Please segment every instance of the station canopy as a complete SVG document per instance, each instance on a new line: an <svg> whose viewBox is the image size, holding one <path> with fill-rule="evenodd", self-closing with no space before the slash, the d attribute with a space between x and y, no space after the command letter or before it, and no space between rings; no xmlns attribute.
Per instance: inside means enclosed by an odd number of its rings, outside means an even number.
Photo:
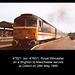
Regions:
<svg viewBox="0 0 75 75"><path fill-rule="evenodd" d="M1 21L3 22L0 22L0 27L7 28L13 28L13 24L15 24L10 22L5 21Z"/></svg>

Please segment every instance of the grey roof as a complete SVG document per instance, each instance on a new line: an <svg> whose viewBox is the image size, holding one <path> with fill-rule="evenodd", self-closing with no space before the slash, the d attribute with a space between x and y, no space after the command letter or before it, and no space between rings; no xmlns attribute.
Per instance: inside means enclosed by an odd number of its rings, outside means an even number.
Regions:
<svg viewBox="0 0 75 75"><path fill-rule="evenodd" d="M5 21L1 21L3 22L0 22L0 27L2 27L13 28L13 24L15 24L10 22Z"/></svg>

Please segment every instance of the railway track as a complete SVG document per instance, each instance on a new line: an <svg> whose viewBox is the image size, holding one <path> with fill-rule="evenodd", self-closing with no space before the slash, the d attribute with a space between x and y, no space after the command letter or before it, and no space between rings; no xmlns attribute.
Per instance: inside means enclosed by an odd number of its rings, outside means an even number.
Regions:
<svg viewBox="0 0 75 75"><path fill-rule="evenodd" d="M9 46L11 46L11 49L14 50L33 50L34 48L39 46L40 45L46 44L47 43L51 41L53 41L53 40L41 42L40 44L33 47L29 47L25 46L21 47L12 46L12 44L13 38L11 37L3 37L5 38L0 38L0 49L2 47L8 47L7 50L9 50ZM4 48L4 49L5 49L6 48Z"/></svg>
<svg viewBox="0 0 75 75"><path fill-rule="evenodd" d="M0 42L0 45L4 45L11 44L13 42L11 41L6 41L4 42Z"/></svg>
<svg viewBox="0 0 75 75"><path fill-rule="evenodd" d="M0 37L0 41L2 39L13 39L13 37Z"/></svg>
<svg viewBox="0 0 75 75"><path fill-rule="evenodd" d="M1 38L0 36L0 50L30 50L30 47L22 47L12 46L13 37L3 37Z"/></svg>
<svg viewBox="0 0 75 75"><path fill-rule="evenodd" d="M13 39L13 37L0 37L0 46L3 45L11 44Z"/></svg>
<svg viewBox="0 0 75 75"><path fill-rule="evenodd" d="M11 46L11 50L33 50L34 49L34 47L38 46L37 44L36 46L33 47L23 46L23 47L16 47L16 46L12 46L12 40L13 40L13 38L8 38L6 37L6 38L0 38L0 49L1 47L3 48L3 47L8 47L8 48L6 48L6 50L10 50L10 48L9 48ZM38 45L40 45L44 43L42 41L41 44ZM44 42L45 43L49 42L47 41L47 42ZM5 48L4 49L5 49Z"/></svg>

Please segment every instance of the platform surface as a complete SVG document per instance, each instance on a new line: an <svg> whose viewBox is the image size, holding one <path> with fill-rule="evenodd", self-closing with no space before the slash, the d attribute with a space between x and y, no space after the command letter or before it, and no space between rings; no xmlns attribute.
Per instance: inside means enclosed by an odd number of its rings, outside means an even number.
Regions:
<svg viewBox="0 0 75 75"><path fill-rule="evenodd" d="M49 41L48 43L45 43L35 47L33 50L75 50L75 40L71 40L69 37L65 37L65 38L58 39L53 41Z"/></svg>

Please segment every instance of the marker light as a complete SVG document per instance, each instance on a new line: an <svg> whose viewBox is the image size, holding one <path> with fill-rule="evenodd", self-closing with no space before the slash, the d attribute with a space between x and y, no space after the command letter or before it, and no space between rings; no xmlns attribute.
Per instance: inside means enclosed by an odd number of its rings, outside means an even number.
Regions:
<svg viewBox="0 0 75 75"><path fill-rule="evenodd" d="M26 35L26 40L28 38Z"/></svg>

